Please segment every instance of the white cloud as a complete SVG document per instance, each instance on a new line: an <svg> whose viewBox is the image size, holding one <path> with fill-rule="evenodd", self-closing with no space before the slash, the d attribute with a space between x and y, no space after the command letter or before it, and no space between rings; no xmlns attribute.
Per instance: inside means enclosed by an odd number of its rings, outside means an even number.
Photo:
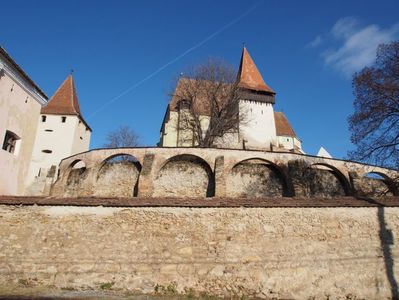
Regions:
<svg viewBox="0 0 399 300"><path fill-rule="evenodd" d="M396 24L389 28L382 28L374 24L365 26L361 26L358 20L352 17L346 17L338 20L327 35L322 38L327 46L324 50L322 54L325 64L341 72L349 78L353 73L374 62L376 55L376 50L379 44L386 43L399 38L399 23ZM330 45L335 44L335 46Z"/></svg>
<svg viewBox="0 0 399 300"><path fill-rule="evenodd" d="M357 19L353 17L345 17L340 19L336 22L331 30L331 34L336 38L346 38L350 36L355 32L359 25L359 23Z"/></svg>
<svg viewBox="0 0 399 300"><path fill-rule="evenodd" d="M322 44L323 40L323 39L321 35L319 35L306 46L312 48L313 48L317 47Z"/></svg>

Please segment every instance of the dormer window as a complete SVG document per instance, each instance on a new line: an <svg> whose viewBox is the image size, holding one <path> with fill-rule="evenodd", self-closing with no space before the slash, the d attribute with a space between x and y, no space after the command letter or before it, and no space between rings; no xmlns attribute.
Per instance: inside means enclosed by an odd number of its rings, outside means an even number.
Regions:
<svg viewBox="0 0 399 300"><path fill-rule="evenodd" d="M16 149L17 141L21 139L13 132L7 130L5 136L2 149L10 153L14 154Z"/></svg>
<svg viewBox="0 0 399 300"><path fill-rule="evenodd" d="M66 116L62 116L61 118L61 122L64 123L66 122Z"/></svg>

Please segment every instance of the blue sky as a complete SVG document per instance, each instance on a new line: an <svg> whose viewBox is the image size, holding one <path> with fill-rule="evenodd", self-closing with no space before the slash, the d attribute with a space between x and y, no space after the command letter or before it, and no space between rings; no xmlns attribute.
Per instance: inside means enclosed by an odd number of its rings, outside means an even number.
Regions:
<svg viewBox="0 0 399 300"><path fill-rule="evenodd" d="M352 148L347 127L347 118L352 112L353 99L351 77L354 72L371 63L375 55L376 45L399 38L399 1L270 1L266 0L250 1L90 1L2 1L1 10L0 43L16 61L50 97L72 69L84 117L93 129L91 148L101 147L108 132L122 125L129 125L139 134L143 145L155 145L159 139L159 133L173 79L188 67L205 61L210 57L222 58L238 68L243 41L267 83L277 92L275 110L284 111L302 142L306 153L315 154L322 145L335 157L342 158Z"/></svg>

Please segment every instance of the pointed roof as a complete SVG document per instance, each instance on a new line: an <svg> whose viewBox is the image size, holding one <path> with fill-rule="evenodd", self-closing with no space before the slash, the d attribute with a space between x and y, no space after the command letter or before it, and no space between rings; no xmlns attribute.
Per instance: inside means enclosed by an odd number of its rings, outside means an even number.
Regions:
<svg viewBox="0 0 399 300"><path fill-rule="evenodd" d="M277 136L283 136L296 137L296 135L294 131L287 118L283 112L274 112L274 116L275 122L276 132Z"/></svg>
<svg viewBox="0 0 399 300"><path fill-rule="evenodd" d="M90 127L84 119L81 112L73 77L72 75L69 75L57 90L51 98L47 106L41 108L41 114L71 115L76 115L86 126L90 131L92 131Z"/></svg>
<svg viewBox="0 0 399 300"><path fill-rule="evenodd" d="M41 111L42 114L55 114L76 115L81 116L81 112L80 110L79 103L74 82L72 75L69 75L51 98L47 106L43 107Z"/></svg>
<svg viewBox="0 0 399 300"><path fill-rule="evenodd" d="M239 86L246 89L265 92L275 94L275 93L264 81L260 73L250 55L245 47L243 47L242 55L239 69L238 74Z"/></svg>
<svg viewBox="0 0 399 300"><path fill-rule="evenodd" d="M328 158L332 158L332 157L329 153L324 147L320 147L320 148L316 156Z"/></svg>

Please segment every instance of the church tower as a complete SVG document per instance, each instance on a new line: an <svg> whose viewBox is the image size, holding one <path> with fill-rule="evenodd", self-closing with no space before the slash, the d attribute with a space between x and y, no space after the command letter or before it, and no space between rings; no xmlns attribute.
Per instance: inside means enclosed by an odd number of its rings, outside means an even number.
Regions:
<svg viewBox="0 0 399 300"><path fill-rule="evenodd" d="M29 194L39 194L43 192L45 178L56 178L56 171L61 160L69 156L89 150L90 139L92 130L84 119L81 112L74 82L73 76L69 75L51 98L47 106L43 107L41 111L38 128L36 136L30 170L26 186L31 186Z"/></svg>
<svg viewBox="0 0 399 300"><path fill-rule="evenodd" d="M240 138L242 139L243 145L246 149L256 149L271 150L275 144L276 146L277 138L273 106L275 102L275 92L266 84L254 62L244 46L242 53L240 65L237 77L239 87L242 88L242 99L240 102L240 113L244 114L245 123L240 125Z"/></svg>

